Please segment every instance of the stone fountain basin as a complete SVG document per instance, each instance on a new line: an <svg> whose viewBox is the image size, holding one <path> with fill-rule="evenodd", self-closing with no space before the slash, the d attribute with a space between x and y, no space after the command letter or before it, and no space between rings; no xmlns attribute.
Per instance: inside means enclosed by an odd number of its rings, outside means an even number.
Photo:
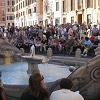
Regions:
<svg viewBox="0 0 100 100"><path fill-rule="evenodd" d="M28 85L29 76L31 75L27 74L28 66L29 65L25 62L21 62L23 63L17 63L9 65L0 65L0 70L2 74L1 79L4 85L13 86L24 86ZM46 84L47 83L53 82L57 80L68 76L69 75L70 75L69 67L68 66L64 66L51 64L39 64L38 67L40 71L40 73L44 76L44 80Z"/></svg>

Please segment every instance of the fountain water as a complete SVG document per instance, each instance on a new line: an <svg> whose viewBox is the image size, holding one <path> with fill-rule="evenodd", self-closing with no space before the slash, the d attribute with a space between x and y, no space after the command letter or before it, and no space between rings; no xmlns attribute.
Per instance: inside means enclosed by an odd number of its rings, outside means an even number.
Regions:
<svg viewBox="0 0 100 100"><path fill-rule="evenodd" d="M1 66L0 67L0 71L2 72L2 76L1 79L4 85L10 85L10 86L12 85L16 87L17 86L23 86L21 85L25 86L28 85L28 81L30 74L27 74L28 66L28 64L23 62L24 63L18 63L9 65ZM51 82L53 82L59 79L66 77L70 74L68 67L64 66L57 65L51 64L39 64L38 67L40 72L44 77L44 79L46 83Z"/></svg>

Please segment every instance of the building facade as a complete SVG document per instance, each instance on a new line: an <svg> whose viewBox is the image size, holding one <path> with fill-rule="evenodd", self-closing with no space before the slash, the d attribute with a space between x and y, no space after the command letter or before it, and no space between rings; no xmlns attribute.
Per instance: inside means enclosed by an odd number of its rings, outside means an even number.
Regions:
<svg viewBox="0 0 100 100"><path fill-rule="evenodd" d="M73 23L78 22L80 24L84 22L88 24L89 23L96 23L100 22L100 0L15 0L15 25L18 26L22 27L23 26L28 26L38 24L42 24L44 25L51 24L55 25L58 24Z"/></svg>
<svg viewBox="0 0 100 100"><path fill-rule="evenodd" d="M15 0L6 0L6 7L5 5L6 9L6 26L10 26L14 25L14 8Z"/></svg>
<svg viewBox="0 0 100 100"><path fill-rule="evenodd" d="M14 12L15 16L15 25L20 27L29 26L37 24L41 23L39 24L43 23L43 0L15 0L15 7L14 5L15 9L15 14Z"/></svg>
<svg viewBox="0 0 100 100"><path fill-rule="evenodd" d="M53 18L53 24L61 24L70 23L74 23L76 22L80 24L85 22L85 23L89 24L90 23L97 24L99 22L100 24L100 0L53 0L53 8L52 6L53 10L52 8Z"/></svg>
<svg viewBox="0 0 100 100"><path fill-rule="evenodd" d="M14 24L14 0L0 0L0 26L12 26L10 25Z"/></svg>
<svg viewBox="0 0 100 100"><path fill-rule="evenodd" d="M6 3L5 0L0 0L0 26L5 26L6 22L6 11L5 7Z"/></svg>
<svg viewBox="0 0 100 100"><path fill-rule="evenodd" d="M67 18L66 21L71 23L78 22L80 24L84 22L88 23L86 24L93 22L91 23L96 23L100 22L100 0L66 0L68 5L66 8L67 8L67 16L66 14Z"/></svg>

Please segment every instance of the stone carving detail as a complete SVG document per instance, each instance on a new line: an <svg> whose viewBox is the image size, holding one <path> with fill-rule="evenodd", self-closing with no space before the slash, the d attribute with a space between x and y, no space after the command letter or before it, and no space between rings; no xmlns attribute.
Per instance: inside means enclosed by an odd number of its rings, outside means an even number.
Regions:
<svg viewBox="0 0 100 100"><path fill-rule="evenodd" d="M71 74L68 78L69 78L73 81L74 87L73 85L73 90L75 91L79 90L81 94L82 94L85 99L86 100L98 100L98 99L100 96L100 94L97 93L100 93L100 84L99 86L100 82L100 55L99 55L95 57L88 62L86 66L81 67ZM95 96L94 94L95 92Z"/></svg>
<svg viewBox="0 0 100 100"><path fill-rule="evenodd" d="M100 67L95 67L91 72L91 78L96 81L97 80L99 79L100 81Z"/></svg>

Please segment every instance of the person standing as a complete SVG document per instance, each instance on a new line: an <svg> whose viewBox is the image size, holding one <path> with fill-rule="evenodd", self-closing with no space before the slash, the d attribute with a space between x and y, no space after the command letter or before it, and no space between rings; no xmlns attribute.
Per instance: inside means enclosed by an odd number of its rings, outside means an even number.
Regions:
<svg viewBox="0 0 100 100"><path fill-rule="evenodd" d="M30 49L31 53L31 57L34 57L35 55L35 46L33 44Z"/></svg>
<svg viewBox="0 0 100 100"><path fill-rule="evenodd" d="M60 83L60 87L61 89L53 92L50 97L50 100L84 100L84 99L79 93L71 91L71 89L73 85L71 80L64 78L63 78Z"/></svg>

